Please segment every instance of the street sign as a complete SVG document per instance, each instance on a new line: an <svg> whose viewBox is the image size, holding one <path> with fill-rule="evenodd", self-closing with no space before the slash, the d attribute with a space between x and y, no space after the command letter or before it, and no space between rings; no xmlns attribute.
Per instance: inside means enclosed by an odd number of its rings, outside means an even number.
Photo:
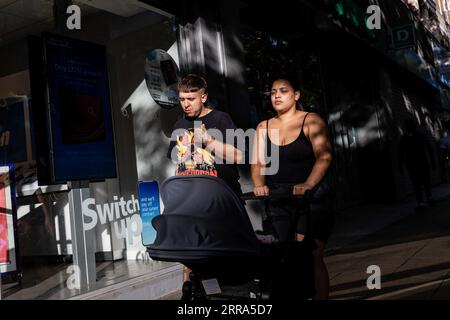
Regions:
<svg viewBox="0 0 450 320"><path fill-rule="evenodd" d="M178 98L178 82L180 78L178 67L172 57L166 52L160 49L156 49L147 54L145 65L145 80L149 93L158 105L164 108L169 109L176 107L179 103Z"/></svg>
<svg viewBox="0 0 450 320"><path fill-rule="evenodd" d="M415 40L414 29L412 23L407 25L396 27L391 29L391 44L393 49L401 49L415 46Z"/></svg>

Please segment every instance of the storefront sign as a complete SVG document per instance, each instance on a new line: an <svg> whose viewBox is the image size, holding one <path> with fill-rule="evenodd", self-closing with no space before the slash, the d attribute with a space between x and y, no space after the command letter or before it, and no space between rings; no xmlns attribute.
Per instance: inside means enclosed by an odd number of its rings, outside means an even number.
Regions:
<svg viewBox="0 0 450 320"><path fill-rule="evenodd" d="M147 55L145 65L145 78L147 87L152 97L161 107L170 109L178 105L178 94L177 85L180 78L178 68L172 57L166 52L160 49L157 49L152 51Z"/></svg>
<svg viewBox="0 0 450 320"><path fill-rule="evenodd" d="M391 29L392 48L395 49L399 49L411 47L414 47L415 45L414 28L412 24L408 24L408 25L397 27Z"/></svg>
<svg viewBox="0 0 450 320"><path fill-rule="evenodd" d="M63 183L76 180L97 180L116 177L116 169L109 86L105 46L59 36L47 34L45 38L45 48L48 76L48 86L50 110L51 139L53 152L53 180L57 183Z"/></svg>
<svg viewBox="0 0 450 320"><path fill-rule="evenodd" d="M156 237L156 231L153 227L151 223L154 217L160 215L160 209L159 194L158 183L155 181L148 182L140 182L138 186L139 192L140 213L142 221L142 241L144 246L151 245L154 241Z"/></svg>
<svg viewBox="0 0 450 320"><path fill-rule="evenodd" d="M352 28L352 30L358 34L371 40L375 40L377 37L375 30L367 27L367 23L368 15L365 8L364 8L357 3L350 0L323 0L330 15L342 22L345 25Z"/></svg>

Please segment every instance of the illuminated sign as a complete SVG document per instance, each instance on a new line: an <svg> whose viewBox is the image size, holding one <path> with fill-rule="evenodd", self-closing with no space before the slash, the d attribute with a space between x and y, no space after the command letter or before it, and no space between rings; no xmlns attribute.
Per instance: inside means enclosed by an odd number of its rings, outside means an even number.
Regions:
<svg viewBox="0 0 450 320"><path fill-rule="evenodd" d="M368 15L364 9L354 2L350 0L322 0L325 2L327 9L330 14L330 17L333 17L337 19L347 26L352 27L357 33L362 34L367 37L373 40L377 39L377 35L374 29L369 29L367 26Z"/></svg>
<svg viewBox="0 0 450 320"><path fill-rule="evenodd" d="M48 81L49 114L51 125L51 137L53 156L53 181L59 183L77 180L98 180L116 177L116 166L111 111L110 91L105 47L97 44L87 42L54 35L47 34L45 38L45 51L47 63Z"/></svg>

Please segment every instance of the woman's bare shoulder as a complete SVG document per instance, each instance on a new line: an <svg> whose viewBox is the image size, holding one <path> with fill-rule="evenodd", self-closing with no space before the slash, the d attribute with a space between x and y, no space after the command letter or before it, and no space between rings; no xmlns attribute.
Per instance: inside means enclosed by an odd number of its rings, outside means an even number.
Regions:
<svg viewBox="0 0 450 320"><path fill-rule="evenodd" d="M272 118L261 121L257 126L257 129L266 129L269 124L269 127L272 123L273 125L273 118L274 120L273 116Z"/></svg>
<svg viewBox="0 0 450 320"><path fill-rule="evenodd" d="M317 113L313 112L309 112L308 114L307 112L307 116L305 121L305 125L314 124L325 124L325 123L322 117Z"/></svg>

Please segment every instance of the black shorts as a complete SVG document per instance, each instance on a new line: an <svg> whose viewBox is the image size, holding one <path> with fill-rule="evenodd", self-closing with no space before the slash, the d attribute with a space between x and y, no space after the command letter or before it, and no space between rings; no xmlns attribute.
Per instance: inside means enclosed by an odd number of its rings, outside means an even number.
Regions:
<svg viewBox="0 0 450 320"><path fill-rule="evenodd" d="M334 212L332 209L331 205L327 204L322 204L318 205L316 204L311 204L310 218L311 236L315 239L320 241L326 243L331 235L334 224Z"/></svg>
<svg viewBox="0 0 450 320"><path fill-rule="evenodd" d="M300 208L298 206L298 202L294 200L284 201L270 201L267 208L267 214L268 218L265 225L264 229L273 228L273 230L280 240L286 240L291 230L290 227L293 222L292 218L296 211L299 210L295 228L295 233L302 234L316 240L326 243L331 234L334 223L334 215L328 204L322 204L320 205L314 204Z"/></svg>

